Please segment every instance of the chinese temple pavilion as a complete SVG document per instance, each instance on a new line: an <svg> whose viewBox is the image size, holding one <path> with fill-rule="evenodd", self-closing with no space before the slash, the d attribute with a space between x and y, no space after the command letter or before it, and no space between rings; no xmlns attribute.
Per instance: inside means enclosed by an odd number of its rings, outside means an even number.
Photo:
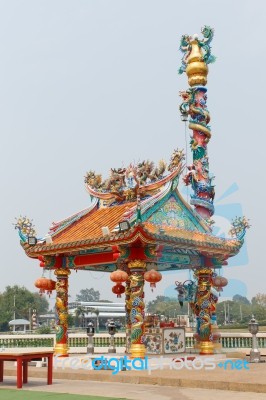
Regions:
<svg viewBox="0 0 266 400"><path fill-rule="evenodd" d="M144 285L146 280L153 285L161 279L161 272L172 270L176 271L187 269L193 271L195 280L177 284L178 297L179 301L188 301L197 319L197 332L195 336L200 354L212 354L219 345L215 311L218 298L216 293L226 284L226 279L218 276L215 271L227 264L227 260L239 252L248 223L245 218L239 218L232 222L231 238L216 237L212 232L212 223L214 192L213 178L209 172L209 162L207 146L211 136L211 130L209 126L210 117L207 107L207 85L208 65L216 59L211 53L210 43L213 36L213 29L206 26L202 30L202 40L196 35L192 36L182 35L180 50L184 53L179 73L185 72L188 77L189 89L180 93L182 100L180 108L182 120L188 121L191 132L191 148L193 155L193 165L184 166L184 155L182 150L174 150L169 162L160 161L157 165L149 161L130 165L126 168L111 169L110 177L105 180L93 171L89 171L85 178L86 188L91 198L90 207L68 218L53 224L44 239L37 239L31 223L27 218L18 218L16 226L19 231L22 246L27 256L39 260L41 266L48 270L53 270L56 277L56 285L38 282L40 288L44 290L56 289L56 304L57 316L55 352L66 357L68 353L67 337L68 323L68 278L73 270L103 271L111 274L111 280L116 283L112 291L119 296L125 292L126 327L129 340L131 357L143 357L145 352L144 317ZM186 167L187 172L183 178L185 185L191 185L193 192L189 206L182 197L178 189L180 178Z"/></svg>

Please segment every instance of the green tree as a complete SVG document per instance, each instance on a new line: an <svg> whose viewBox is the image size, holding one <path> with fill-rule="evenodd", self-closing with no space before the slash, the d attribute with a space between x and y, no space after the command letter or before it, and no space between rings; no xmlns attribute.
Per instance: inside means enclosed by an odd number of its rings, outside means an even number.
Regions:
<svg viewBox="0 0 266 400"><path fill-rule="evenodd" d="M246 325L250 319L252 312L251 308L251 304L246 304L246 302L238 301L224 301L217 304L216 310L217 320L218 325L222 325L231 323L232 324L237 324L241 323Z"/></svg>
<svg viewBox="0 0 266 400"><path fill-rule="evenodd" d="M94 288L87 289L89 288L80 290L80 292L76 297L76 301L85 302L98 302L100 299L100 292L93 289Z"/></svg>
<svg viewBox="0 0 266 400"><path fill-rule="evenodd" d="M51 328L49 326L45 325L44 325L40 327L36 330L36 333L41 334L50 334L51 332Z"/></svg>
<svg viewBox="0 0 266 400"><path fill-rule="evenodd" d="M32 310L36 308L37 315L41 313L47 313L49 306L49 304L45 297L40 297L38 293L33 293L24 287L16 286L7 286L4 292L0 294L0 331L5 331L9 330L8 322L14 318L19 319L17 318L29 319Z"/></svg>
<svg viewBox="0 0 266 400"><path fill-rule="evenodd" d="M99 333L99 316L100 310L97 308L96 308L92 311L95 313L96 317L96 323L97 321L96 328L96 332Z"/></svg>
<svg viewBox="0 0 266 400"><path fill-rule="evenodd" d="M68 323L69 327L73 327L75 324L75 317L73 315L69 314L68 315Z"/></svg>
<svg viewBox="0 0 266 400"><path fill-rule="evenodd" d="M176 315L182 315L187 314L188 310L188 306L185 302L183 307L180 306L176 298L166 297L168 296L157 296L155 300L148 302L147 307L147 312L153 314L157 314L166 316L171 318L175 316Z"/></svg>
<svg viewBox="0 0 266 400"><path fill-rule="evenodd" d="M87 314L87 309L85 308L86 307L78 306L75 311L75 326L77 327L82 325L82 320L85 316L86 312Z"/></svg>
<svg viewBox="0 0 266 400"><path fill-rule="evenodd" d="M266 308L266 294L259 293L254 297L253 297L251 301L252 305L255 305L260 306Z"/></svg>
<svg viewBox="0 0 266 400"><path fill-rule="evenodd" d="M266 307L264 307L260 305L254 304L256 305L252 305L251 309L251 313L250 317L253 313L254 317L258 320L258 322L266 320Z"/></svg>
<svg viewBox="0 0 266 400"><path fill-rule="evenodd" d="M237 294L233 296L232 300L236 302L244 304L249 305L251 304L249 300L247 299L248 298L241 295Z"/></svg>
<svg viewBox="0 0 266 400"><path fill-rule="evenodd" d="M99 316L100 312L98 308L88 307L86 307L86 311L96 315L96 332L99 333Z"/></svg>

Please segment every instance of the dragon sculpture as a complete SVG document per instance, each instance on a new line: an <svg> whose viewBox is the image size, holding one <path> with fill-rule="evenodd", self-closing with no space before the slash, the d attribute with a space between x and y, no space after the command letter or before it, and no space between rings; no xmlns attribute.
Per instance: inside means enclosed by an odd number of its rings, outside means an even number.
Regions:
<svg viewBox="0 0 266 400"><path fill-rule="evenodd" d="M131 313L130 311L131 325L131 344L142 344L144 341L144 323L143 325L144 319L144 311L145 305L143 300L144 294L143 288L144 286L144 279L143 274L137 272L133 272L130 276L130 282L131 292L130 305Z"/></svg>
<svg viewBox="0 0 266 400"><path fill-rule="evenodd" d="M192 49L191 44L191 40L196 40L199 46L203 51L203 61L207 64L215 62L216 57L211 54L211 48L210 44L213 38L214 34L214 29L206 25L200 29L203 36L204 37L200 40L197 35L190 36L186 34L181 37L180 45L179 50L184 54L181 62L181 66L178 70L179 74L185 73L187 65L187 61Z"/></svg>
<svg viewBox="0 0 266 400"><path fill-rule="evenodd" d="M160 181L165 178L166 178L165 173L168 168L169 173L180 172L184 158L183 150L175 149L172 155L168 166L164 160L160 160L157 166L151 161L145 160L135 165L131 164L126 168L111 169L109 178L103 181L101 175L97 174L93 171L88 172L85 177L85 182L88 187L99 193L112 193L117 201L129 201L137 198L138 194L141 197L145 197L150 191L149 186L153 186L151 190L154 190L153 184Z"/></svg>
<svg viewBox="0 0 266 400"><path fill-rule="evenodd" d="M195 296L195 301L190 303L190 306L196 316L197 320L197 333L201 340L212 340L212 314L215 314L216 310L216 305L218 298L211 290L211 280L210 278L214 272L206 270L205 273L200 273L196 274L198 281L197 288Z"/></svg>
<svg viewBox="0 0 266 400"><path fill-rule="evenodd" d="M185 91L180 92L182 102L179 108L185 122L189 116L189 128L194 132L191 136L190 145L193 156L193 165L188 166L188 172L184 178L185 185L191 185L194 193L191 197L191 204L195 206L197 211L205 220L209 220L214 212L213 200L215 195L214 186L212 182L214 178L209 175L209 162L207 150L207 145L211 137L210 116L207 106L207 91L206 87L208 70L207 64L214 62L215 58L211 53L211 49L210 44L213 38L214 30L208 26L204 26L201 30L203 38L199 39L197 35L191 37L187 35L182 36L180 47L181 52L184 53L179 73L187 72L189 80L190 88Z"/></svg>
<svg viewBox="0 0 266 400"><path fill-rule="evenodd" d="M57 341L61 341L62 339L67 338L68 313L68 280L63 276L57 275L56 292L56 335Z"/></svg>
<svg viewBox="0 0 266 400"><path fill-rule="evenodd" d="M126 319L126 337L127 339L126 346L127 351L128 353L131 345L131 321L130 314L132 306L130 300L131 289L130 288L130 282L129 279L126 283L125 292L125 301Z"/></svg>
<svg viewBox="0 0 266 400"><path fill-rule="evenodd" d="M183 283L182 283L178 281L175 282L176 287L175 290L177 290L178 294L178 300L181 307L183 307L183 305L184 301L191 302L195 301L194 300L195 295L196 291L196 287L195 283L191 280L187 280Z"/></svg>

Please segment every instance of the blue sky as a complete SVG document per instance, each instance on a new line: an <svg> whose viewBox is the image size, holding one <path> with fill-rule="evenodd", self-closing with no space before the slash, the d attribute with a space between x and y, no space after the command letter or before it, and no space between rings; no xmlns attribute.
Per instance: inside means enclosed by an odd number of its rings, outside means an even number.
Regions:
<svg viewBox="0 0 266 400"><path fill-rule="evenodd" d="M229 0L217 1L207 0L186 2L167 0L85 0L51 0L5 1L0 2L0 124L1 146L0 168L1 174L1 272L0 291L8 285L19 284L33 290L33 282L42 274L38 262L28 259L20 248L18 236L12 224L18 215L26 215L33 219L39 236L44 236L51 224L89 205L89 197L84 188L83 180L87 170L93 169L106 176L110 168L149 158L156 162L162 158L168 160L174 148L185 148L185 134L178 110L180 99L177 93L188 86L186 77L176 74L181 58L178 48L181 35L199 32L204 23L214 27L213 54L217 55L217 62L211 66L208 82L208 107L212 118L211 123L213 135L209 147L210 170L216 177L216 199L220 198L233 184L238 188L217 203L217 222L221 229L228 223L224 210L241 210L251 221L252 227L247 234L246 247L238 262L224 269L223 273L231 282L240 281L235 290L250 297L265 290L264 223L264 141L265 29L266 2L262 1ZM73 299L81 288L94 286L97 290L105 286L104 296L114 300L108 275L86 272L71 275L70 292ZM187 279L188 273L166 275L153 294L147 289L146 300L166 292L175 280ZM188 147L188 160L192 156Z"/></svg>

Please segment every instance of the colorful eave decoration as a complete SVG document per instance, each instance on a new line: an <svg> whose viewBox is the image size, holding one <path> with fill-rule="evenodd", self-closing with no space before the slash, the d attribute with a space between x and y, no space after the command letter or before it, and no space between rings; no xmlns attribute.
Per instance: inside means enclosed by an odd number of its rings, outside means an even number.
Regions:
<svg viewBox="0 0 266 400"><path fill-rule="evenodd" d="M21 243L27 255L32 258L45 257L45 268L50 269L61 267L65 263L66 268L111 271L116 269L117 263L122 263L133 257L132 253L138 249L135 256L145 260L151 265L156 262L159 270L187 269L204 264L208 258L210 266L217 267L226 264L227 258L236 255L242 245L242 241L235 239L226 239L215 237L212 233L210 224L205 220L184 201L177 188L180 175L184 168L182 162L184 158L183 151L175 150L171 158L167 175L162 174L166 168L166 164L161 162L165 169L153 168L159 172L156 179L150 172L154 163L144 162L135 167L131 166L127 169L111 170L111 177L103 184L99 184L100 180L95 173L90 172L85 179L85 185L92 198L92 202L90 207L62 221L52 224L49 234L50 241L40 239L35 246L31 246L25 241ZM128 222L128 229L121 231L118 225L122 222ZM146 174L144 179L143 166L146 165Z"/></svg>

